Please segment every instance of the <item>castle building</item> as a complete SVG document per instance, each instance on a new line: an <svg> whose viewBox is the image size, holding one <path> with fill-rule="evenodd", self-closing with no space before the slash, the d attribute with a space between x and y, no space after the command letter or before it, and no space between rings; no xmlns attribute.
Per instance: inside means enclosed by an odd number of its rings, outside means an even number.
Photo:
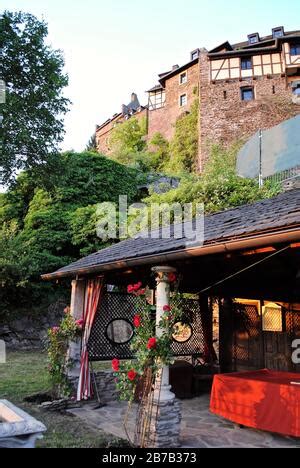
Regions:
<svg viewBox="0 0 300 468"><path fill-rule="evenodd" d="M238 140L247 139L259 129L267 129L295 115L300 113L300 31L285 32L284 27L277 27L272 30L272 34L262 38L258 33L249 34L247 41L232 45L227 41L211 50L197 49L191 52L189 61L183 66L174 65L170 71L159 74L157 84L148 91L148 104L144 107L140 105L137 96L133 93L131 103L127 106L123 106L121 113L116 115L97 128L96 134L99 152L109 154L109 137L115 126L134 115L138 118L147 117L148 141L159 131L169 141L174 134L176 121L183 114L189 112L194 100L199 99L199 144L198 165L200 173L209 155L209 147L211 143L219 143L229 145Z"/></svg>

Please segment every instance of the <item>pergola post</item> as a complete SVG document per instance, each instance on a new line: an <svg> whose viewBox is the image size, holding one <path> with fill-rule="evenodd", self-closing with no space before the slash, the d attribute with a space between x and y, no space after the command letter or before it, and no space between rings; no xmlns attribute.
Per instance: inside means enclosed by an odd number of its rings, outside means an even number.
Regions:
<svg viewBox="0 0 300 468"><path fill-rule="evenodd" d="M174 268L168 267L155 267L151 270L157 274L156 280L157 284L156 309L156 333L159 338L162 335L163 331L159 326L159 324L164 313L164 306L170 306L170 287L169 274L177 272ZM175 394L171 391L171 387L169 383L169 367L165 366L162 371L161 376L161 384L160 388L155 390L155 400L166 401L170 401L175 399Z"/></svg>
<svg viewBox="0 0 300 468"><path fill-rule="evenodd" d="M86 284L85 280L73 280L72 283L71 299L70 312L71 316L76 320L82 319L84 311L85 290ZM81 340L79 339L75 341L70 341L69 345L68 354L68 358L72 363L72 367L68 371L68 377L76 384L75 380L79 378L80 372L81 345Z"/></svg>
<svg viewBox="0 0 300 468"><path fill-rule="evenodd" d="M169 381L169 367L165 365L156 381L151 419L149 443L152 448L174 448L180 445L179 441L181 417L181 406L179 401L175 398L175 394L171 391L171 387ZM152 268L152 271L156 273L157 288L156 293L156 333L158 337L164 332L159 326L164 310L164 306L170 305L170 285L169 274L177 272L174 268L162 266Z"/></svg>

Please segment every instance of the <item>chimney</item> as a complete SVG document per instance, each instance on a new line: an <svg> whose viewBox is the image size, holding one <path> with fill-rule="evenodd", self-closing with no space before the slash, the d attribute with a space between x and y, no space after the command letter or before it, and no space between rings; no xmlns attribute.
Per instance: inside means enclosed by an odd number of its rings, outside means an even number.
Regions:
<svg viewBox="0 0 300 468"><path fill-rule="evenodd" d="M174 71L178 69L179 69L179 65L177 64L172 66L172 71Z"/></svg>

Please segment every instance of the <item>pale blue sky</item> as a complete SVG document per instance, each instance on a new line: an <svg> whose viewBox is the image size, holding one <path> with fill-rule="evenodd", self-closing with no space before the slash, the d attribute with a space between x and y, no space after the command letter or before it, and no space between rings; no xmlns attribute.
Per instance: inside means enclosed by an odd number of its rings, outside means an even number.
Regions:
<svg viewBox="0 0 300 468"><path fill-rule="evenodd" d="M227 40L234 43L246 39L248 33L258 32L262 35L270 34L272 27L284 25L287 30L300 29L300 0L253 0L246 2L239 0L222 1L218 0L112 0L9 0L5 8L11 10L23 10L44 18L49 24L50 41L53 47L63 49L70 82L66 94L74 102L70 112L66 118L66 136L63 148L68 149L82 150L93 132L97 123L101 123L120 110L122 103L128 103L132 91L137 92L142 103L146 103L145 90L157 83L157 73L168 70L173 65L186 63L189 59L190 51L198 47L212 48Z"/></svg>

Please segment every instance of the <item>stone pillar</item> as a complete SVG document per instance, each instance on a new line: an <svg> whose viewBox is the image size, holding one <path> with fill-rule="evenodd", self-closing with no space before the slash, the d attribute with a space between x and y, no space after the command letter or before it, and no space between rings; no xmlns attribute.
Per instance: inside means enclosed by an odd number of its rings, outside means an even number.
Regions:
<svg viewBox="0 0 300 468"><path fill-rule="evenodd" d="M154 394L152 413L152 419L150 429L149 446L155 448L170 448L179 447L179 441L181 417L181 406L179 401L175 399L175 394L171 391L171 387L169 383L169 367L165 366L158 377ZM169 274L177 272L174 268L160 266L152 269L157 275L157 295L156 299L157 303L156 320L157 328L156 328L158 338L163 332L159 326L160 319L164 313L163 308L170 303L170 287Z"/></svg>
<svg viewBox="0 0 300 468"><path fill-rule="evenodd" d="M84 310L85 288L86 284L85 280L72 280L71 305L71 309L70 313L72 317L76 320L80 320L83 316ZM69 342L68 358L72 361L73 365L69 370L68 373L69 378L73 380L73 381L79 378L80 372L81 343L81 338L76 341Z"/></svg>

